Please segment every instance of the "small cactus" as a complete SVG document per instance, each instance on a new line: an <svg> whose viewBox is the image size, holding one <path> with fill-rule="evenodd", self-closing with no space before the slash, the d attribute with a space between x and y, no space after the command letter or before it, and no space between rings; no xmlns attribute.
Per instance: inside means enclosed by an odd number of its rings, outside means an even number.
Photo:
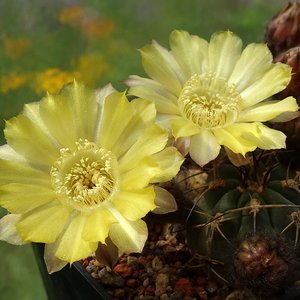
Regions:
<svg viewBox="0 0 300 300"><path fill-rule="evenodd" d="M298 173L281 164L276 164L274 151L265 156L261 153L257 156L253 155L251 165L238 168L229 163L221 163L213 167L208 177L208 184L200 193L196 200L194 209L187 222L187 238L189 247L207 276L221 283L225 283L240 288L250 289L257 297L266 296L277 292L296 279L297 251L299 242L300 214L300 194L298 178Z"/></svg>

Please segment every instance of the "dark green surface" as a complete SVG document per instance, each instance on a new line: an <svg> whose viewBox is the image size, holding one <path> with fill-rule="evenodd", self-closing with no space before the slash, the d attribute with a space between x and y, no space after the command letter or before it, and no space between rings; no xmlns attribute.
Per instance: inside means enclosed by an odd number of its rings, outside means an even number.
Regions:
<svg viewBox="0 0 300 300"><path fill-rule="evenodd" d="M131 74L144 75L139 54L136 50L154 39L168 48L168 36L173 29L183 29L207 39L216 31L229 29L239 35L244 40L244 44L263 41L264 26L277 11L289 2L282 0L213 0L209 1L199 0L95 0L46 0L0 0L0 145L4 143L2 131L5 119L13 117L21 110L24 103L41 100L45 89L54 89L64 83L61 77L41 80L39 75L55 68L72 75L80 66L80 57L84 57L88 63L81 68L79 77L95 88L110 82L120 91L127 88L119 81ZM2 260L0 267L0 299L46 300L42 282L38 273L31 246L13 246L0 242L0 256ZM61 22L58 17L67 5L78 5L84 13L85 21L90 25L89 30L95 25L96 32L86 30L78 20L70 22ZM22 79L26 82L22 84L17 80ZM7 75L13 75L10 79Z"/></svg>

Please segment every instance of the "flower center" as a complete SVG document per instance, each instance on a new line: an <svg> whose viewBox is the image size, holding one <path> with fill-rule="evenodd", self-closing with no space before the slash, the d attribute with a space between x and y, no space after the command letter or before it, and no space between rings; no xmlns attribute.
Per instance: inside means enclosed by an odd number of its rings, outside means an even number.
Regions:
<svg viewBox="0 0 300 300"><path fill-rule="evenodd" d="M241 97L235 88L235 84L228 84L226 79L221 77L217 77L212 72L199 75L195 74L185 84L178 100L178 104L184 116L195 124L203 128L217 128L234 123L240 111L239 104L241 101Z"/></svg>
<svg viewBox="0 0 300 300"><path fill-rule="evenodd" d="M80 140L76 143L77 149L72 154L68 148L61 149L61 155L51 169L51 175L53 187L54 187L59 200L64 204L67 204L80 211L91 210L98 206L104 201L108 201L113 190L114 190L116 178L118 178L118 169L116 157L109 151L102 148L98 148L95 144L86 140L84 141Z"/></svg>

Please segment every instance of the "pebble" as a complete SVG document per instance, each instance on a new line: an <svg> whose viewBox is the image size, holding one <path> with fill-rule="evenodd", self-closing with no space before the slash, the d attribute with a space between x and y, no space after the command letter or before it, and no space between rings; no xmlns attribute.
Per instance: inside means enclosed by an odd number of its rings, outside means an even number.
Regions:
<svg viewBox="0 0 300 300"><path fill-rule="evenodd" d="M98 274L99 274L99 279L101 283L110 287L114 287L118 288L119 287L123 287L125 283L125 280L118 274L110 270L109 272L107 268L104 268L100 270Z"/></svg>
<svg viewBox="0 0 300 300"><path fill-rule="evenodd" d="M131 276L132 272L132 267L125 263L123 263L116 265L116 267L112 270L117 273L124 278L129 277Z"/></svg>
<svg viewBox="0 0 300 300"><path fill-rule="evenodd" d="M158 270L162 269L163 265L163 262L159 259L158 255L157 257L156 255L152 261L152 267L154 271L160 271Z"/></svg>
<svg viewBox="0 0 300 300"><path fill-rule="evenodd" d="M164 273L159 273L156 278L155 283L155 285L156 289L161 290L166 290L168 286L170 281L169 276Z"/></svg>

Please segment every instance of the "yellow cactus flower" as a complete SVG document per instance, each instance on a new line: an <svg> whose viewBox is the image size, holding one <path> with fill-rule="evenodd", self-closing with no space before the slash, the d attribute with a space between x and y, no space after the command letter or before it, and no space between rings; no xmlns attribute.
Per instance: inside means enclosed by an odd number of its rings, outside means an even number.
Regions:
<svg viewBox="0 0 300 300"><path fill-rule="evenodd" d="M8 143L0 148L0 204L11 213L0 220L0 239L15 244L30 242L46 243L45 259L50 273L61 269L67 262L71 263L87 256L98 248L98 244L112 243L123 252L140 252L147 237L147 227L142 218L150 211L161 213L177 210L176 203L172 195L151 183L170 180L178 172L183 159L180 153L173 147L165 147L168 140L168 133L154 123L156 114L154 104L146 100L138 99L129 102L124 93L117 92L109 85L102 89L94 91L82 83L76 82L64 85L59 94L48 94L39 102L27 104L19 115L6 122L5 136Z"/></svg>
<svg viewBox="0 0 300 300"><path fill-rule="evenodd" d="M170 36L170 52L153 40L152 45L146 45L140 50L144 69L151 79L131 76L123 81L130 87L129 94L154 101L158 112L157 123L171 129L178 145L184 155L188 153L199 165L203 165L216 158L219 153L221 145L235 153L244 155L258 147L264 149L276 149L285 147L285 135L281 132L269 128L261 123L279 117L286 120L295 117L298 107L294 98L290 97L280 101L262 101L284 89L291 79L291 68L286 65L279 63L273 64L271 53L265 44L250 44L242 52L242 42L240 38L231 32L217 32L213 34L209 42L185 31L173 31Z"/></svg>

